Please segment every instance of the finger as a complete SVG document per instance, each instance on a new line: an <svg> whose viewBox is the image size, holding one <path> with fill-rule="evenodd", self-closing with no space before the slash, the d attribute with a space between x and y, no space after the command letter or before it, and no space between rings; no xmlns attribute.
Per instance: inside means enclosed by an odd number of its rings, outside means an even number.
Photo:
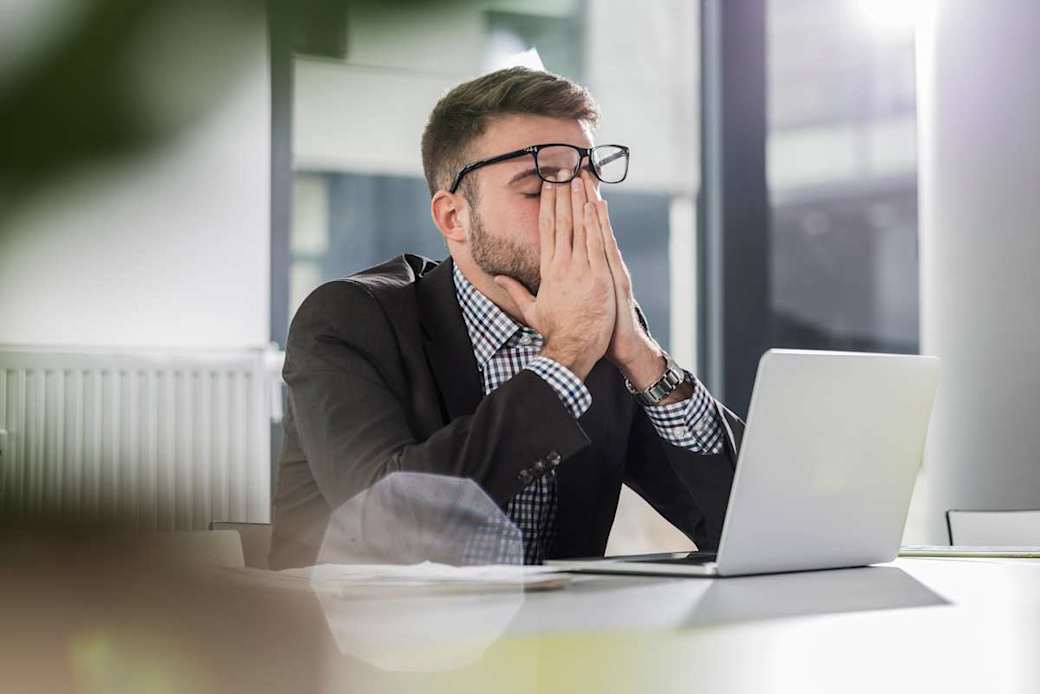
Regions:
<svg viewBox="0 0 1040 694"><path fill-rule="evenodd" d="M498 275L492 278L496 284L507 292L517 306L528 325L537 329L533 322L534 314L535 299L526 288L519 282L513 278L502 275Z"/></svg>
<svg viewBox="0 0 1040 694"><path fill-rule="evenodd" d="M584 223L587 230L587 250L589 262L593 270L610 270L605 252L605 245L597 211L593 202L586 202L583 212Z"/></svg>
<svg viewBox="0 0 1040 694"><path fill-rule="evenodd" d="M555 250L555 201L556 195L555 188L552 184L542 181L539 214L540 252L541 272L544 277L552 260Z"/></svg>
<svg viewBox="0 0 1040 694"><path fill-rule="evenodd" d="M588 258L587 240L588 232L586 223L587 217L585 210L586 203L585 192L585 185L580 177L575 177L571 182L571 217L573 221L573 250L572 257L587 264Z"/></svg>
<svg viewBox="0 0 1040 694"><path fill-rule="evenodd" d="M570 259L572 250L572 236L573 224L571 208L571 186L567 184L554 184L556 194L555 205L555 260L566 262Z"/></svg>
<svg viewBox="0 0 1040 694"><path fill-rule="evenodd" d="M630 289L630 277L622 257L610 222L607 201L601 200L595 204L606 248L606 255L618 289L627 293Z"/></svg>
<svg viewBox="0 0 1040 694"><path fill-rule="evenodd" d="M611 243L616 250L617 247L616 240L613 235L613 230L610 221L607 201L601 199L593 203L595 208L599 224L604 233L604 238L609 248Z"/></svg>
<svg viewBox="0 0 1040 694"><path fill-rule="evenodd" d="M596 180L590 171L582 169L581 176L584 184L586 197L589 201L592 208L592 216L595 217L595 227L598 233L594 237L590 234L589 240L590 258L594 247L596 253L601 257L606 258L606 243L603 235L606 231L601 221L597 207L601 198Z"/></svg>
<svg viewBox="0 0 1040 694"><path fill-rule="evenodd" d="M582 177L586 186L586 196L589 201L597 201L603 199L600 193L598 180L587 170L582 170Z"/></svg>

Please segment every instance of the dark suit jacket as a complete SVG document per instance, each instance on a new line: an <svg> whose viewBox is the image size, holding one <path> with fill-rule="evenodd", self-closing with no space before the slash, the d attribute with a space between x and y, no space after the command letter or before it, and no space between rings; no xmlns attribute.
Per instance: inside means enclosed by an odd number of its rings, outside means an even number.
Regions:
<svg viewBox="0 0 1040 694"><path fill-rule="evenodd" d="M456 296L450 259L439 263L408 254L347 278L322 285L304 301L291 324L283 375L288 387L289 399L275 501L270 565L272 569L313 564L331 511L395 470L472 478L503 509L524 484L521 478L535 473L534 464L558 454L558 533L547 553L549 558L603 556L623 481L704 550L718 545L743 425L736 416L715 402L726 429L725 451L715 455L698 455L663 441L639 405L627 391L617 367L602 359L585 379L592 396L592 406L576 421L564 407L553 388L532 372L522 371L485 397L471 344Z"/></svg>

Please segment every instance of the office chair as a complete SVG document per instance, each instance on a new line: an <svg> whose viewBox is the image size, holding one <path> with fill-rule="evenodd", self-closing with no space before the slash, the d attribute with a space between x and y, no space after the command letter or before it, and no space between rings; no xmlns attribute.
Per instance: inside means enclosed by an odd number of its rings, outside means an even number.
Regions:
<svg viewBox="0 0 1040 694"><path fill-rule="evenodd" d="M946 512L948 534L951 545L970 546L1040 546L1040 509L1020 510L967 510L951 509Z"/></svg>
<svg viewBox="0 0 1040 694"><path fill-rule="evenodd" d="M240 538L245 567L265 569L269 568L267 557L271 539L271 524L265 523L252 523L221 521L212 521L209 526L211 531L236 531Z"/></svg>

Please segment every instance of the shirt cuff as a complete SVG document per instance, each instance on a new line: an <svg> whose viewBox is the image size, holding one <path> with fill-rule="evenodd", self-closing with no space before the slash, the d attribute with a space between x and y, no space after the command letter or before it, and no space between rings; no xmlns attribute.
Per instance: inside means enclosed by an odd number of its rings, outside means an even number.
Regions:
<svg viewBox="0 0 1040 694"><path fill-rule="evenodd" d="M572 372L566 367L552 359L542 356L536 356L529 361L525 368L537 374L551 386L556 392L561 401L575 419L583 415L591 405L592 397L584 383Z"/></svg>
<svg viewBox="0 0 1040 694"><path fill-rule="evenodd" d="M671 444L699 453L708 454L718 454L723 446L723 429L711 396L701 383L690 373L686 372L687 380L693 384L694 393L686 400L666 405L643 406L646 413L660 436Z"/></svg>

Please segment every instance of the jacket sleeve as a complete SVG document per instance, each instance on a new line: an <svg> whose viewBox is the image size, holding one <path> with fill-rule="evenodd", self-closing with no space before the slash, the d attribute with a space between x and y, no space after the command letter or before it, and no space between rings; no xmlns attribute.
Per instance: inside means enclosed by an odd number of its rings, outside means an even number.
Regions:
<svg viewBox="0 0 1040 694"><path fill-rule="evenodd" d="M525 369L480 401L473 415L460 416L421 441L414 432L407 406L407 381L397 340L378 302L358 282L342 281L324 285L311 294L297 312L290 331L284 373L299 442L321 494L333 509L392 472L402 471L432 473L474 479L502 508L523 486L588 446L588 438L548 383L531 371Z"/></svg>
<svg viewBox="0 0 1040 694"><path fill-rule="evenodd" d="M718 453L696 453L669 443L661 438L644 411L638 408L634 413L626 463L626 483L669 521L696 543L698 549L710 551L718 548L743 431L743 422L712 397L712 404L717 410L724 432L724 444Z"/></svg>

